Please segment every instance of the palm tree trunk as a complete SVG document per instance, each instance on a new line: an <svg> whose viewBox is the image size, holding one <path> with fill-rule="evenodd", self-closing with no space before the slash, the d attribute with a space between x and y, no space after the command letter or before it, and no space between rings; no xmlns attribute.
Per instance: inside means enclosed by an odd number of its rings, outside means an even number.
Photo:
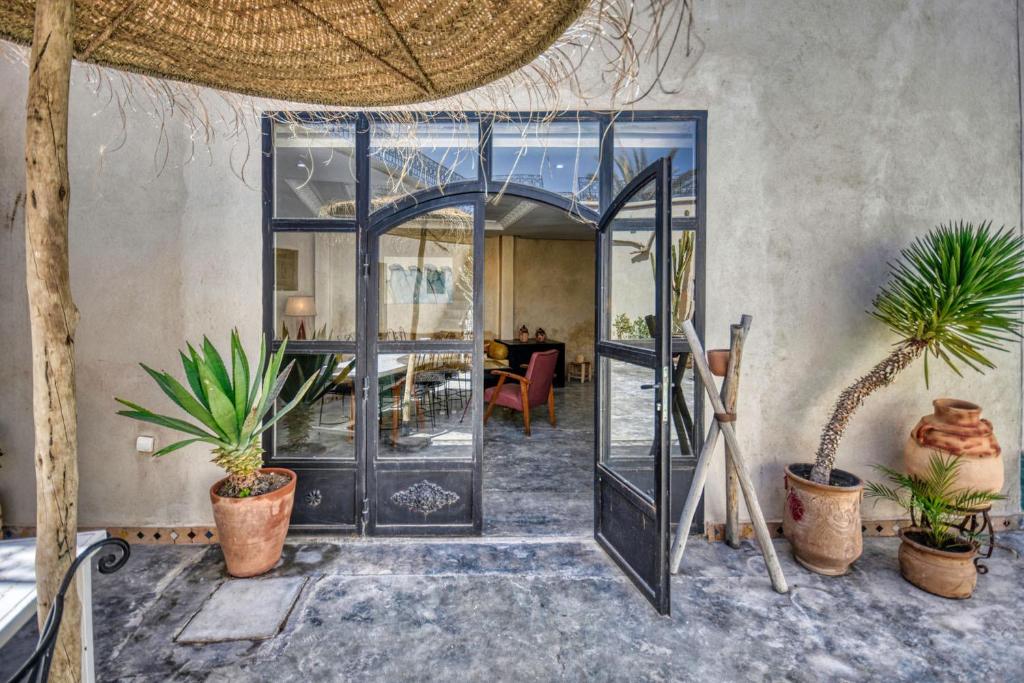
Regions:
<svg viewBox="0 0 1024 683"><path fill-rule="evenodd" d="M70 190L67 163L68 107L74 9L74 0L38 0L36 6L26 111L26 276L32 348L33 403L37 505L37 533L36 574L39 624L41 629L64 575L76 554L78 480L77 459L77 421L74 362L74 336L79 316L70 293L68 249L68 215ZM80 668L80 608L73 582L64 606L64 615L52 662L51 681L79 681Z"/></svg>
<svg viewBox="0 0 1024 683"><path fill-rule="evenodd" d="M811 475L811 481L822 484L829 484L839 444L851 417L869 395L879 389L892 383L897 375L921 355L925 348L922 342L907 342L899 345L882 361L842 392L833 409L832 415L822 432L815 463Z"/></svg>

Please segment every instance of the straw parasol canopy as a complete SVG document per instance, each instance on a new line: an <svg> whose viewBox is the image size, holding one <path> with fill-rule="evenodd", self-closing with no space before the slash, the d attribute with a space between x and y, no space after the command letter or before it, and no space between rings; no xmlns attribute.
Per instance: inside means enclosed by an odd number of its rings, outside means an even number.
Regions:
<svg viewBox="0 0 1024 683"><path fill-rule="evenodd" d="M476 88L516 70L532 61L565 32L587 6L588 0L76 0L73 56L80 61L247 94L299 102L344 106L384 106L434 100ZM0 36L24 44L31 44L36 0L6 0L0 4Z"/></svg>

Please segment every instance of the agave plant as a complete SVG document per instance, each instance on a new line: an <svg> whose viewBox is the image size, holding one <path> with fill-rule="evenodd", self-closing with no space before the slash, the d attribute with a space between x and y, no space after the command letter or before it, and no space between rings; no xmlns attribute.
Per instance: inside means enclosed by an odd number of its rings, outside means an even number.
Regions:
<svg viewBox="0 0 1024 683"><path fill-rule="evenodd" d="M839 444L851 417L871 393L891 383L899 373L923 355L926 387L929 381L928 356L939 358L960 376L962 365L979 372L995 367L986 354L1020 338L1021 297L1024 292L1024 240L1004 228L993 232L990 221L975 227L970 223L961 223L941 225L903 251L899 261L891 266L891 280L874 299L872 314L899 337L892 352L869 372L842 392L822 433L811 480L828 485Z"/></svg>
<svg viewBox="0 0 1024 683"><path fill-rule="evenodd" d="M220 354L207 337L203 337L202 354L187 343L188 354L179 352L190 391L168 373L156 371L144 364L139 364L156 382L163 392L195 422L158 414L122 398L114 399L128 408L117 414L179 431L192 437L171 444L157 451L154 456L162 456L196 442L204 442L213 446L213 461L228 473L232 489L242 492L252 488L262 464L263 450L260 446L260 436L297 405L317 377L311 377L297 390L293 398L266 420L287 380L293 363L280 370L286 349L287 340L267 359L265 338L261 340L258 363L251 369L237 331L231 333L230 374Z"/></svg>
<svg viewBox="0 0 1024 683"><path fill-rule="evenodd" d="M913 524L920 527L928 535L929 545L939 550L958 543L962 534L976 541L968 531L959 529L958 525L967 511L974 510L1006 497L993 492L955 488L961 460L954 456L944 457L937 453L931 457L926 477L904 474L880 465L875 467L885 475L894 486L870 482L866 483L867 495L872 498L892 501L909 512Z"/></svg>

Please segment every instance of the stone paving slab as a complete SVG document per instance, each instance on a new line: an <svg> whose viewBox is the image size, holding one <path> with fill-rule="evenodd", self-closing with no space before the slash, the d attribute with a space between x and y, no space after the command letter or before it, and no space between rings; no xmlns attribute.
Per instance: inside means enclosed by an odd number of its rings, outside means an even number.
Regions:
<svg viewBox="0 0 1024 683"><path fill-rule="evenodd" d="M175 640L180 643L209 643L245 640L264 640L277 635L284 625L307 580L303 577L282 577L262 579L236 579L227 581L220 585L181 631Z"/></svg>

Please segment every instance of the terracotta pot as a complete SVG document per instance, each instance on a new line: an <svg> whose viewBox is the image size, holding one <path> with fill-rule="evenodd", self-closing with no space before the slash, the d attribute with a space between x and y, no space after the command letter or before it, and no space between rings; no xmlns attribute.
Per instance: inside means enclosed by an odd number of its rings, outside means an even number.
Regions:
<svg viewBox="0 0 1024 683"><path fill-rule="evenodd" d="M293 471L282 468L263 468L260 472L281 474L290 477L290 481L283 487L262 495L245 498L232 498L219 496L216 492L227 478L218 481L209 490L216 525L229 574L236 577L249 577L262 574L273 568L280 558L288 528L294 499L297 477Z"/></svg>
<svg viewBox="0 0 1024 683"><path fill-rule="evenodd" d="M845 574L862 553L862 535L860 509L864 484L858 477L840 470L833 470L831 485L818 484L809 480L812 464L793 464L786 467L785 483L787 495L784 507L783 526L784 534L791 545L795 559L806 568L821 574L835 576Z"/></svg>
<svg viewBox="0 0 1024 683"><path fill-rule="evenodd" d="M927 592L947 598L960 599L971 598L977 582L977 572L974 562L978 546L966 540L963 541L964 550L959 552L932 548L916 540L923 531L914 527L900 530L901 544L899 551L899 563L901 575L909 582Z"/></svg>
<svg viewBox="0 0 1024 683"><path fill-rule="evenodd" d="M707 355L708 363L712 373L716 376L723 377L726 375L730 356L730 349L715 349L707 351Z"/></svg>
<svg viewBox="0 0 1024 683"><path fill-rule="evenodd" d="M956 399L940 398L933 401L934 413L921 418L912 431L904 449L904 468L908 474L926 475L933 454L959 457L960 465L956 480L956 489L970 489L995 492L1001 491L1004 483L1004 474L1001 450L989 421L981 418L981 408L976 404Z"/></svg>

